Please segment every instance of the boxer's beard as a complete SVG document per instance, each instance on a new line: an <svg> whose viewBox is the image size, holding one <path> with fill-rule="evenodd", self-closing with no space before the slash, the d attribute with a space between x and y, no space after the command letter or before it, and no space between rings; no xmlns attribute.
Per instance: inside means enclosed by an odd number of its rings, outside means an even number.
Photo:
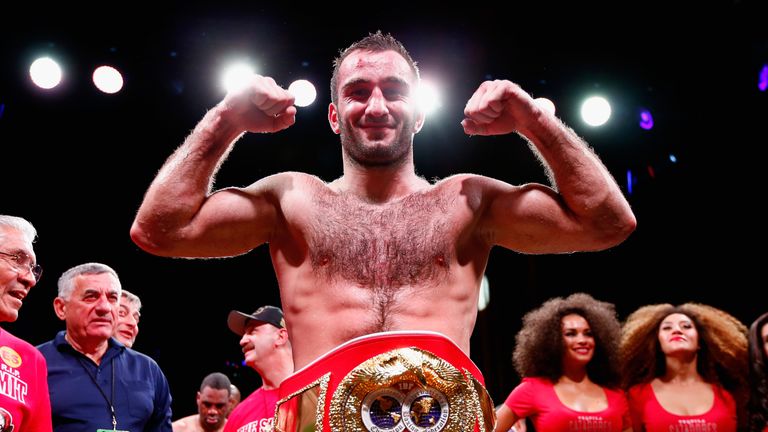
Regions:
<svg viewBox="0 0 768 432"><path fill-rule="evenodd" d="M391 142L385 142L383 136L379 139L367 137L368 132L359 128L352 128L348 122L340 122L340 136L343 149L352 161L359 166L375 168L394 166L402 163L407 160L411 150L413 142L414 119L406 119L395 131L394 137L390 138ZM385 130L381 135L391 132Z"/></svg>

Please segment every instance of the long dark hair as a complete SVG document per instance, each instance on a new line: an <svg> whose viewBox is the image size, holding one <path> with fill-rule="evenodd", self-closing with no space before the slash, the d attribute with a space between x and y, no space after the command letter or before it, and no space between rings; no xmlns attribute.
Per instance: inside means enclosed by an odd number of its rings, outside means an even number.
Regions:
<svg viewBox="0 0 768 432"><path fill-rule="evenodd" d="M761 334L763 326L768 325L768 313L764 313L751 324L748 335L749 341L750 377L750 399L748 407L749 411L749 423L750 431L762 431L768 424L768 359L765 352L763 339Z"/></svg>
<svg viewBox="0 0 768 432"><path fill-rule="evenodd" d="M699 335L700 350L697 355L697 370L705 381L720 384L731 392L743 394L742 405L746 395L747 381L747 347L746 328L738 319L723 311L707 305L692 303L688 303L678 306L667 304L647 305L638 309L627 318L622 331L621 354L622 388L627 389L636 384L650 382L653 378L664 375L666 368L665 356L661 350L658 338L659 325L665 317L675 313L683 314L692 320Z"/></svg>

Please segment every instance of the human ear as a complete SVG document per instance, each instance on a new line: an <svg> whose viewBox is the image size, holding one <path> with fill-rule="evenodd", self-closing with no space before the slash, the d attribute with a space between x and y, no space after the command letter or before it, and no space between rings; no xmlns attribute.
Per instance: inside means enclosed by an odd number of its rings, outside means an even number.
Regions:
<svg viewBox="0 0 768 432"><path fill-rule="evenodd" d="M338 111L334 103L330 103L328 109L328 118L331 128L335 134L339 134L340 130L338 118Z"/></svg>

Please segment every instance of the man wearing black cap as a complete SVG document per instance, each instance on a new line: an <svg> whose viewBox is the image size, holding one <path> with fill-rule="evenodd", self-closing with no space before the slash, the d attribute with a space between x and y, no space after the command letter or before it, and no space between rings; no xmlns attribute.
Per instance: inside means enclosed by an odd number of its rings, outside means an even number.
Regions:
<svg viewBox="0 0 768 432"><path fill-rule="evenodd" d="M236 334L241 336L240 343L246 364L258 372L262 380L262 386L243 401L232 411L224 428L224 432L272 430L273 418L278 397L278 386L293 370L292 349L285 326L282 309L272 306L262 306L251 314L235 311L230 312L227 322L230 329Z"/></svg>

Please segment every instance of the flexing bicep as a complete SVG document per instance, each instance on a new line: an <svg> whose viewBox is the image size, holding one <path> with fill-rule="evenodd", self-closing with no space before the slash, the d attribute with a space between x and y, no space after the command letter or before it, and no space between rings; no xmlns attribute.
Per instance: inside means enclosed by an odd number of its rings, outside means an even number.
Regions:
<svg viewBox="0 0 768 432"><path fill-rule="evenodd" d="M279 205L278 199L272 192L252 191L248 189L229 188L215 192L206 199L196 216L192 220L183 237L183 241L188 245L188 256L230 256L245 253L269 240L271 233L275 230Z"/></svg>
<svg viewBox="0 0 768 432"><path fill-rule="evenodd" d="M593 250L605 248L604 240L590 222L580 220L565 204L560 195L549 187L539 184L529 184L521 186L513 186L499 182L486 191L486 197L489 201L483 219L482 228L487 231L487 237L494 244L525 253L554 253Z"/></svg>
<svg viewBox="0 0 768 432"><path fill-rule="evenodd" d="M279 202L280 190L286 180L278 176L272 176L261 180L246 188L228 188L217 191L206 197L192 216L184 224L176 224L165 229L151 231L136 229L140 223L138 219L132 232L134 240L150 253L166 256L201 257L232 256L245 253L267 241L276 228L280 206Z"/></svg>

